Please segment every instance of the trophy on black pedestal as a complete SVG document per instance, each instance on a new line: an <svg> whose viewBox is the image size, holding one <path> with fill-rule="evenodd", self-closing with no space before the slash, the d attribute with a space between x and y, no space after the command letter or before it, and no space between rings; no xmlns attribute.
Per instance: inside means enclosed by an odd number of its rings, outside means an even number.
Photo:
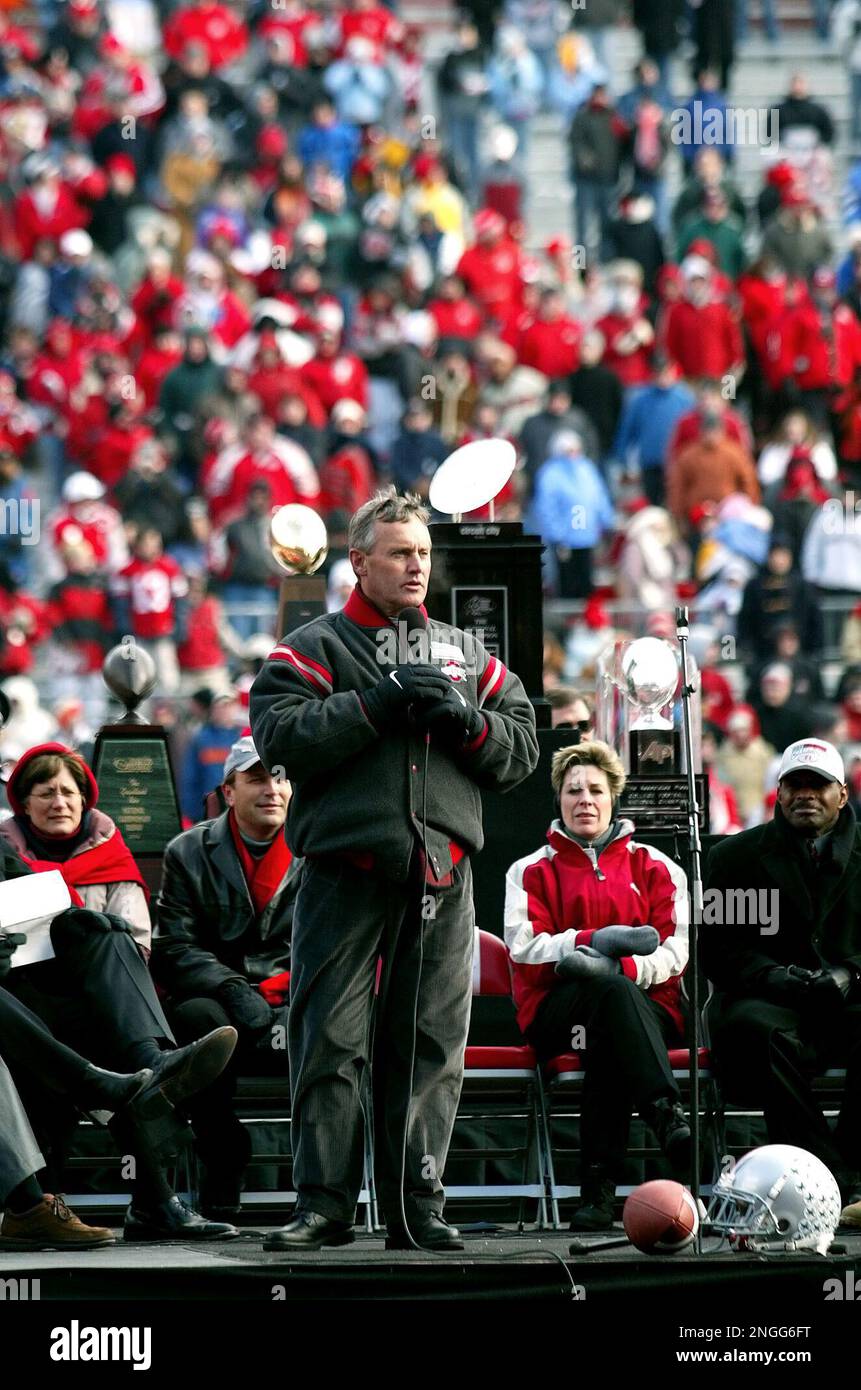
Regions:
<svg viewBox="0 0 861 1390"><path fill-rule="evenodd" d="M639 829L655 832L675 831L687 824L688 810L687 761L678 726L680 665L677 645L663 639L649 637L614 642L599 656L596 735L619 752L628 777L619 808L633 818ZM698 672L693 668L691 705L693 770L697 776L703 830L708 830L708 792L701 759L701 710Z"/></svg>
<svg viewBox="0 0 861 1390"><path fill-rule="evenodd" d="M155 689L156 669L152 657L131 637L127 637L107 654L103 666L103 678L107 686L125 708L119 720L103 725L97 735L93 759L93 770L99 785L99 804L116 823L146 877L144 861L149 855L158 861L167 842L183 829L167 740L167 731L161 726L147 723L137 707Z"/></svg>
<svg viewBox="0 0 861 1390"><path fill-rule="evenodd" d="M313 509L301 504L289 504L274 510L270 524L270 547L273 558L280 569L289 576L281 582L276 637L280 637L326 612L326 581L322 576L317 577L316 572L325 561L328 551L328 538L324 521Z"/></svg>
<svg viewBox="0 0 861 1390"><path fill-rule="evenodd" d="M543 646L541 555L543 546L539 537L524 535L522 522L496 522L494 501L516 468L516 450L506 439L478 440L457 449L438 469L430 485L429 499L435 510L452 515L452 523L433 523L432 528L433 566L426 603L431 618L477 636L485 648L519 676L534 706L538 728L550 728L550 707L543 694L542 658ZM481 522L463 522L462 515L489 504L489 519Z"/></svg>

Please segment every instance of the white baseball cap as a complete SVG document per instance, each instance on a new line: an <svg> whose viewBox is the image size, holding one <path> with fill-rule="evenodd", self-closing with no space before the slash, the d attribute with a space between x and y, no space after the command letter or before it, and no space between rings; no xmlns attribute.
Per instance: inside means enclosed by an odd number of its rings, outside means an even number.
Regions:
<svg viewBox="0 0 861 1390"><path fill-rule="evenodd" d="M835 746L822 740L812 739L804 739L795 742L786 748L781 759L778 772L778 783L785 775L800 770L807 770L816 772L830 781L845 784L846 779L843 759Z"/></svg>
<svg viewBox="0 0 861 1390"><path fill-rule="evenodd" d="M71 504L98 500L105 496L105 487L95 476L85 471L77 471L69 476L64 483L62 489L62 499Z"/></svg>
<svg viewBox="0 0 861 1390"><path fill-rule="evenodd" d="M250 735L245 735L235 742L231 747L224 765L223 782L227 779L233 771L247 772L261 760L259 754Z"/></svg>

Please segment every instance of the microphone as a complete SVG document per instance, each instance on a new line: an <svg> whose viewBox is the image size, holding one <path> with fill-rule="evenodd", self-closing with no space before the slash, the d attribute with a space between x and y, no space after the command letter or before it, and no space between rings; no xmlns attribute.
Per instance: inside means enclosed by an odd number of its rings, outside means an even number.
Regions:
<svg viewBox="0 0 861 1390"><path fill-rule="evenodd" d="M398 657L400 662L403 654L400 649L402 632L406 631L406 640L405 644L409 649L412 645L410 640L413 632L420 631L427 635L427 619L419 607L409 606L402 609L399 613L396 620L398 637ZM426 641L418 645L423 649L420 654L424 660L429 660L429 652L424 649L428 646ZM406 657L407 661L411 659L410 654Z"/></svg>

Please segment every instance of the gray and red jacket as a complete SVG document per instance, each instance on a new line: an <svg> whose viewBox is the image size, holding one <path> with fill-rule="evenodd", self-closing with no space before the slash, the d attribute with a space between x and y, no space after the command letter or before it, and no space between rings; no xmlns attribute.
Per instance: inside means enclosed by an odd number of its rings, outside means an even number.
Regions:
<svg viewBox="0 0 861 1390"><path fill-rule="evenodd" d="M293 785L286 836L295 855L347 855L361 862L362 857L395 881L406 881L415 845L422 840L425 738L405 727L381 735L367 717L359 694L372 688L398 663L384 659L395 638L394 625L356 589L342 610L315 619L289 634L274 648L255 681L250 694L250 722L255 743L265 767L288 778ZM539 760L534 711L519 679L472 637L429 619L430 659L456 682L459 692L484 714L485 730L461 751L451 752L431 739L428 752L427 805L428 877L445 883L459 857L482 849L483 839L480 786L506 792L531 774Z"/></svg>
<svg viewBox="0 0 861 1390"><path fill-rule="evenodd" d="M553 821L544 847L515 862L507 872L504 923L505 938L513 965L514 995L519 1026L525 1033L546 994L561 983L554 966L578 946L589 946L594 930L606 925L654 926L661 940L653 955L623 957L621 971L671 1014L680 1030L684 1027L680 995L681 977L687 965L689 908L686 876L679 866L658 850L633 839L634 823L620 818L614 838L598 853L584 848L566 834L560 820Z"/></svg>

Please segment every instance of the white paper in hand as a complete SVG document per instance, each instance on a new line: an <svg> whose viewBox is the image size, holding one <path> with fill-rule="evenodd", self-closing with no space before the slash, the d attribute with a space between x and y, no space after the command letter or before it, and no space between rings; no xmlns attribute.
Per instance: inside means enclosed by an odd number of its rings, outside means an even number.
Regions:
<svg viewBox="0 0 861 1390"><path fill-rule="evenodd" d="M54 917L72 905L69 890L59 870L51 870L0 882L0 932L26 935L26 942L18 946L12 955L10 965L14 968L54 958L55 954L50 937L50 926Z"/></svg>

